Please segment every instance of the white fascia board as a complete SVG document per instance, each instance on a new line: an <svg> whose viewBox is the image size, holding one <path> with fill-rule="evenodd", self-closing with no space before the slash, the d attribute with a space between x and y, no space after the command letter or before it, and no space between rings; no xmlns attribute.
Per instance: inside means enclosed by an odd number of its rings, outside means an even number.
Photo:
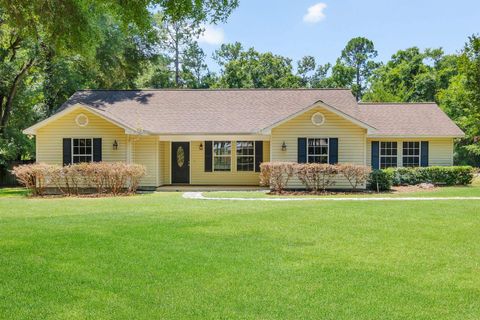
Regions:
<svg viewBox="0 0 480 320"><path fill-rule="evenodd" d="M385 135L367 134L367 138L372 139L402 139L406 138L413 139L417 138L418 139L429 139L427 138L436 139L447 139L462 138L466 135L437 135L439 136L433 135Z"/></svg>
<svg viewBox="0 0 480 320"><path fill-rule="evenodd" d="M271 134L271 130L276 127L294 118L315 108L323 108L357 125L362 128L366 129L368 133L373 133L377 129L345 113L340 110L325 103L321 101L315 103L277 122L270 126L262 129L259 131L264 134Z"/></svg>
<svg viewBox="0 0 480 320"><path fill-rule="evenodd" d="M138 131L105 115L105 114L87 106L80 104L75 105L67 108L53 115L48 118L41 121L30 127L23 130L22 133L29 135L36 135L37 130L62 117L66 115L79 109L83 109L94 114L111 123L121 128L125 129L125 134L138 134Z"/></svg>

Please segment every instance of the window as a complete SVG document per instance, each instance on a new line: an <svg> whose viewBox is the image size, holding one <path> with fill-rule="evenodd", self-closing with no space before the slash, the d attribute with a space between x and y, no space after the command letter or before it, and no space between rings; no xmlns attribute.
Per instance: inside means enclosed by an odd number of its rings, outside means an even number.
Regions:
<svg viewBox="0 0 480 320"><path fill-rule="evenodd" d="M93 156L92 139L72 139L72 163L91 162L92 162L93 158Z"/></svg>
<svg viewBox="0 0 480 320"><path fill-rule="evenodd" d="M237 141L236 145L237 159L237 171L254 171L254 165L255 161L254 156L254 141Z"/></svg>
<svg viewBox="0 0 480 320"><path fill-rule="evenodd" d="M328 138L309 138L307 142L307 163L328 163L328 153L329 143Z"/></svg>
<svg viewBox="0 0 480 320"><path fill-rule="evenodd" d="M382 169L392 167L397 167L397 142L380 142L380 168Z"/></svg>
<svg viewBox="0 0 480 320"><path fill-rule="evenodd" d="M213 153L214 171L231 171L231 150L232 146L231 141L214 141L213 146Z"/></svg>
<svg viewBox="0 0 480 320"><path fill-rule="evenodd" d="M418 167L420 164L420 142L403 142L403 166L406 167Z"/></svg>

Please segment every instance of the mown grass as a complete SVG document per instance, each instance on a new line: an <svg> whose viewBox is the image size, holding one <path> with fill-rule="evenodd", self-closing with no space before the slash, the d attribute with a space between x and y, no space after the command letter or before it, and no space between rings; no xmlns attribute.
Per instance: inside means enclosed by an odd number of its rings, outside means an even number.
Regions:
<svg viewBox="0 0 480 320"><path fill-rule="evenodd" d="M132 197L31 199L19 196L0 198L0 318L19 319L278 319L476 319L480 313L480 201L372 202L321 203L312 201L278 203L186 200L178 193L160 193Z"/></svg>

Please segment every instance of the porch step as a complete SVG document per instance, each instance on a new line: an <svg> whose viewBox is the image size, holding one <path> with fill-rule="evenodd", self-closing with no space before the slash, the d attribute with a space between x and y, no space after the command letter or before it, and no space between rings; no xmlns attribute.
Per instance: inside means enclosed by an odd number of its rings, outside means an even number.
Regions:
<svg viewBox="0 0 480 320"><path fill-rule="evenodd" d="M158 192L197 192L220 191L268 191L268 189L263 187L255 186L223 186L211 185L213 186L205 185L164 185L166 186L157 187L156 190Z"/></svg>

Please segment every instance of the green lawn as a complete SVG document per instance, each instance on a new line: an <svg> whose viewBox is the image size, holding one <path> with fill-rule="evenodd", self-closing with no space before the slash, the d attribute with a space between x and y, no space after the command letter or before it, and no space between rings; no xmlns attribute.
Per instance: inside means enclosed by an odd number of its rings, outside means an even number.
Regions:
<svg viewBox="0 0 480 320"><path fill-rule="evenodd" d="M242 202L186 200L178 193L161 193L119 198L84 198L28 199L20 195L0 198L0 319L313 319L479 319L480 310L480 201L368 202Z"/></svg>

